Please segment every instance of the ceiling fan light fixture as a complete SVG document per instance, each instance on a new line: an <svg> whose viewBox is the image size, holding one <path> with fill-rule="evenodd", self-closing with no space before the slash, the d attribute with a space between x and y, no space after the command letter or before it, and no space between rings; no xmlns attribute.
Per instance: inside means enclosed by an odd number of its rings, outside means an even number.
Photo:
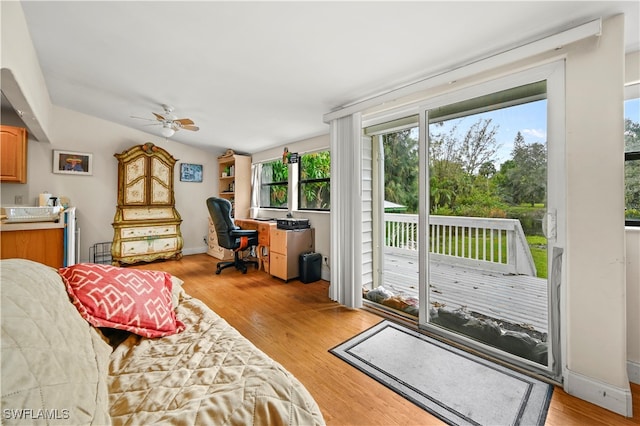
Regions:
<svg viewBox="0 0 640 426"><path fill-rule="evenodd" d="M174 129L169 126L163 126L161 132L162 136L163 136L166 138L168 138L174 135L175 131Z"/></svg>

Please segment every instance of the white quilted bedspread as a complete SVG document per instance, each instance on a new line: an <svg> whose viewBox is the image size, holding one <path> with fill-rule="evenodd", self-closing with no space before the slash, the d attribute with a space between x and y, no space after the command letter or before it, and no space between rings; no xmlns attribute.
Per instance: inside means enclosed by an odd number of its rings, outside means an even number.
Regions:
<svg viewBox="0 0 640 426"><path fill-rule="evenodd" d="M161 424L182 425L303 425L324 424L324 420L316 403L303 385L280 365L263 353L237 331L200 301L184 294L177 311L178 318L186 324L186 330L179 334L156 339L148 339L132 335L117 347L111 357L109 384L110 412L114 424L141 425Z"/></svg>

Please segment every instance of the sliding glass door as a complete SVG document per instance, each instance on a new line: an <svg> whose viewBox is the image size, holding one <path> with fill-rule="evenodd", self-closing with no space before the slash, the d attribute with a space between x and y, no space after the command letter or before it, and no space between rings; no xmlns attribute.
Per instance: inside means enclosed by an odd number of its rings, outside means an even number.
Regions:
<svg viewBox="0 0 640 426"><path fill-rule="evenodd" d="M560 341L559 313L562 251L564 230L563 186L563 65L553 64L436 98L421 107L419 114L368 128L378 152L377 185L376 268L379 272L373 289L365 289L365 299L378 303L395 314L414 319L423 328L464 345L553 378L559 377Z"/></svg>

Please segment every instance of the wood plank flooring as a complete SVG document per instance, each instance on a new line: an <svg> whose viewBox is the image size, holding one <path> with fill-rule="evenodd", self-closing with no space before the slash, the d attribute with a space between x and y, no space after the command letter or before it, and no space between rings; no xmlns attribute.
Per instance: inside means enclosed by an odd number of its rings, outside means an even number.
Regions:
<svg viewBox="0 0 640 426"><path fill-rule="evenodd" d="M238 271L228 269L215 276L216 259L204 254L184 256L180 261L164 261L133 266L139 269L151 269L167 271L184 280L184 288L191 295L200 299L225 319L264 352L279 362L299 379L316 399L328 425L443 425L441 421L331 354L328 350L379 322L382 318L368 311L347 309L327 298L329 284L323 280L306 285L295 279L287 283L251 268L245 276ZM640 425L640 386L632 384L634 415L632 420L568 395L560 388L556 388L551 402L546 424L551 426L594 425Z"/></svg>

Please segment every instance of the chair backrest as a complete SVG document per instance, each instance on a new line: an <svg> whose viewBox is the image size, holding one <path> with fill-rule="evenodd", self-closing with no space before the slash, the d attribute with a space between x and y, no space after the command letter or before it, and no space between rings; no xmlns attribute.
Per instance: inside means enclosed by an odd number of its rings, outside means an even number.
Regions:
<svg viewBox="0 0 640 426"><path fill-rule="evenodd" d="M229 249L235 249L236 242L236 238L232 238L230 234L232 230L237 229L231 217L231 203L226 199L214 197L210 197L206 201L210 216L217 234L218 244L222 247Z"/></svg>

